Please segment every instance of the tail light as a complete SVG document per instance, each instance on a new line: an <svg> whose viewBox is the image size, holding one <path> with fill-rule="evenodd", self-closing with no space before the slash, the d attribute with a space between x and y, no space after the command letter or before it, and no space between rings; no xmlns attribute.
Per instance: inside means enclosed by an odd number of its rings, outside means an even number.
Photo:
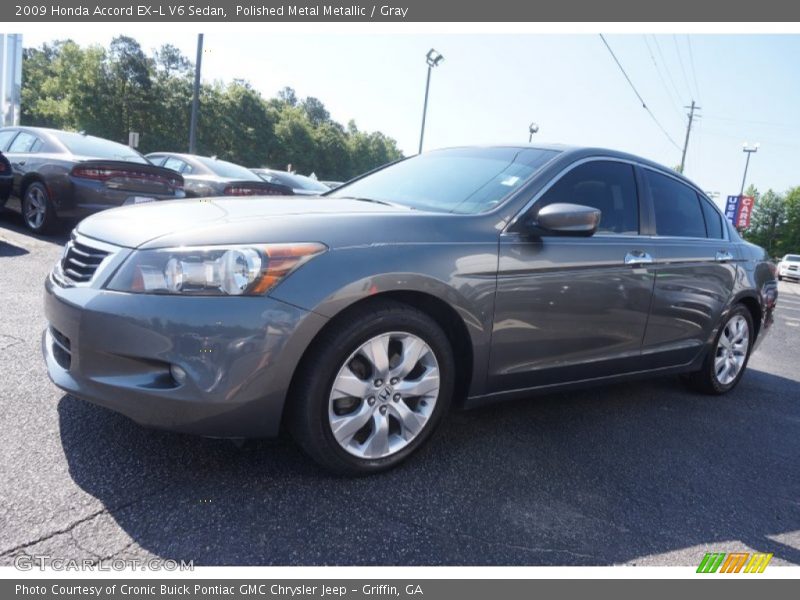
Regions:
<svg viewBox="0 0 800 600"><path fill-rule="evenodd" d="M183 189L183 183L181 179L165 175L138 170L134 168L130 169L111 168L99 166L88 166L76 165L70 173L73 177L103 181L118 178L136 179L159 183L166 185L174 189Z"/></svg>

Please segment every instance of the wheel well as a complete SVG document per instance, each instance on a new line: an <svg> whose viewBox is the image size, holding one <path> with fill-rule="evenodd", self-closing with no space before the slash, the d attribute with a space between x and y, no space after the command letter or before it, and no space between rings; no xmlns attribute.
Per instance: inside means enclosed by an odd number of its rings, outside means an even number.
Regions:
<svg viewBox="0 0 800 600"><path fill-rule="evenodd" d="M42 183L46 188L46 183L44 179L39 175L35 173L29 173L22 178L20 185L19 198L21 203L24 196L25 192L27 188L31 183L36 182Z"/></svg>
<svg viewBox="0 0 800 600"><path fill-rule="evenodd" d="M746 296L739 300L739 303L746 307L751 315L755 331L755 337L758 336L761 324L761 319L762 311L759 303L754 297Z"/></svg>
<svg viewBox="0 0 800 600"><path fill-rule="evenodd" d="M389 299L415 308L425 313L432 318L440 325L447 336L453 350L457 374L455 379L454 404L458 405L466 396L472 378L473 364L472 342L463 319L450 305L438 298L427 293L412 291L392 291L371 295L352 304L330 319L309 344L295 368L287 395L287 399L291 397L291 392L295 385L295 380L305 361L307 356L327 330L353 312L376 301Z"/></svg>

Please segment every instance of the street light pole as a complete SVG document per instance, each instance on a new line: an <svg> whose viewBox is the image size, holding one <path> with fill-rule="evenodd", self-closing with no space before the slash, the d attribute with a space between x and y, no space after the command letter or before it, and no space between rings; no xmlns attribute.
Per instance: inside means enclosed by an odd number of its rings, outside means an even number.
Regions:
<svg viewBox="0 0 800 600"><path fill-rule="evenodd" d="M422 153L424 134L426 121L426 117L429 93L429 89L432 69L440 64L445 58L433 48L426 54L427 74L424 101L419 147L418 153Z"/></svg>
<svg viewBox="0 0 800 600"><path fill-rule="evenodd" d="M196 131L199 106L200 79L203 47L203 40L204 34L198 34L194 84L190 124L189 141L189 154L196 154Z"/></svg>
<svg viewBox="0 0 800 600"><path fill-rule="evenodd" d="M741 187L740 196L744 196L744 192L747 174L751 155L759 150L760 144L756 143L755 145L749 145L745 142L743 145L743 150L747 155L743 178Z"/></svg>

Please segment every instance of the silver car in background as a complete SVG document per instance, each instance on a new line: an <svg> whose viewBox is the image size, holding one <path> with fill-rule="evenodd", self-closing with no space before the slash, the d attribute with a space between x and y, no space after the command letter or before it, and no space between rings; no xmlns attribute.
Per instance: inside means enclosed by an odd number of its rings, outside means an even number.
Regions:
<svg viewBox="0 0 800 600"><path fill-rule="evenodd" d="M310 177L290 172L264 168L252 168L251 171L266 181L272 183L286 186L291 188L296 195L306 195L310 196L319 195L328 192L331 188L323 183L316 180Z"/></svg>
<svg viewBox="0 0 800 600"><path fill-rule="evenodd" d="M211 436L239 438L276 435L284 426L313 458L336 473L369 474L398 464L422 446L454 403L459 407L652 375L683 374L694 388L710 394L725 394L742 379L750 354L769 329L777 296L776 271L763 249L743 241L700 187L673 171L639 157L608 150L586 148L499 146L440 150L403 160L359 178L322 197L214 198L126 207L96 215L81 222L45 285L44 354L51 380L69 393L120 412L145 425ZM69 269L76 259L92 266L77 279Z"/></svg>

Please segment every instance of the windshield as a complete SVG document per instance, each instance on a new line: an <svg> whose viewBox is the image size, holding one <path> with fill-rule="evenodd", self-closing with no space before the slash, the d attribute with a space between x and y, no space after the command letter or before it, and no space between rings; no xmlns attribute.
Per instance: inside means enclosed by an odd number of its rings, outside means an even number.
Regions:
<svg viewBox="0 0 800 600"><path fill-rule="evenodd" d="M352 183L338 188L326 196L340 198L361 198L405 205L416 209L465 214L474 214L489 210L500 204L505 197L518 188L559 152L551 150L504 147L489 148L462 148L434 151L396 163Z"/></svg>
<svg viewBox="0 0 800 600"><path fill-rule="evenodd" d="M197 156L196 159L197 160L217 175L226 178L253 181L262 181L259 177L248 169L239 165L225 161L206 157Z"/></svg>
<svg viewBox="0 0 800 600"><path fill-rule="evenodd" d="M272 183L277 183L285 185L294 189L300 189L318 192L327 192L330 188L311 178L306 176L294 174L286 172L280 172L261 170L256 170L256 173L265 180Z"/></svg>
<svg viewBox="0 0 800 600"><path fill-rule="evenodd" d="M785 261L790 262L800 262L800 255L786 255L784 258Z"/></svg>
<svg viewBox="0 0 800 600"><path fill-rule="evenodd" d="M54 136L74 155L104 159L125 161L148 164L147 160L131 148L122 144L91 136L67 132L53 132Z"/></svg>

